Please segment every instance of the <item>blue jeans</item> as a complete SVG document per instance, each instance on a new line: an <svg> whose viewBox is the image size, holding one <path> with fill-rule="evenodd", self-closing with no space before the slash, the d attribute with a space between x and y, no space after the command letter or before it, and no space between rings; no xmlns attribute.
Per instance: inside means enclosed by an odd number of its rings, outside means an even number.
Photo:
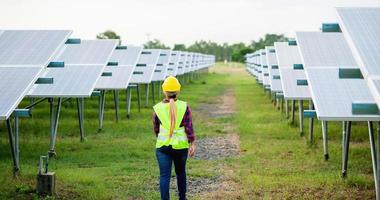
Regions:
<svg viewBox="0 0 380 200"><path fill-rule="evenodd" d="M160 191L162 200L169 200L170 198L169 191L172 166L173 161L174 163L177 180L177 184L179 197L180 200L186 200L186 164L188 153L188 149L181 149L179 150L173 149L171 145L169 146L164 146L156 149L156 156L158 161L160 172Z"/></svg>

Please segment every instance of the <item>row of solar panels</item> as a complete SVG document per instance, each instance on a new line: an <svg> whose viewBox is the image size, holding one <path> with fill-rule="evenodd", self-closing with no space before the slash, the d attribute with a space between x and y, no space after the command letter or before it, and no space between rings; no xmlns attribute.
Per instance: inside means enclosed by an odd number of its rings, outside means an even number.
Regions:
<svg viewBox="0 0 380 200"><path fill-rule="evenodd" d="M25 96L32 97L57 97L61 98L68 97L90 97L94 90L116 90L125 89L131 84L144 84L156 81L161 81L169 75L176 76L206 68L214 63L214 56L197 53L155 49L145 49L133 45L120 46L118 40L82 40L69 38L72 32L68 30L0 30L0 120L7 120Z"/></svg>
<svg viewBox="0 0 380 200"><path fill-rule="evenodd" d="M374 175L377 199L380 199L380 172L376 163L379 161L380 153L375 153L372 122L380 120L380 8L336 8L338 23L323 24L320 32L296 32L296 38L287 42L275 42L273 46L269 46L246 56L247 69L265 89L271 91L278 99L293 100L308 100L312 102L310 109L299 114L311 118L315 117L322 121L325 156L328 160L327 141L327 121L343 121L344 146L342 174L346 174L351 121L368 121L370 137ZM302 102L300 107L302 111Z"/></svg>

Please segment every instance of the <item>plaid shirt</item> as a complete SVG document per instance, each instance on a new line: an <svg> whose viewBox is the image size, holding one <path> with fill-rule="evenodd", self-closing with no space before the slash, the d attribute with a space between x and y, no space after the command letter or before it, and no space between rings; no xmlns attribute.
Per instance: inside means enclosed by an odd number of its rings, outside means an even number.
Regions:
<svg viewBox="0 0 380 200"><path fill-rule="evenodd" d="M189 106L187 105L186 111L184 115L183 119L180 125L180 127L184 127L185 131L186 134L189 142L193 142L195 139L195 134L193 129L192 118L191 110ZM161 122L160 121L156 113L153 110L153 128L154 132L158 137ZM164 103L168 103L169 101L165 99L166 100L163 100Z"/></svg>

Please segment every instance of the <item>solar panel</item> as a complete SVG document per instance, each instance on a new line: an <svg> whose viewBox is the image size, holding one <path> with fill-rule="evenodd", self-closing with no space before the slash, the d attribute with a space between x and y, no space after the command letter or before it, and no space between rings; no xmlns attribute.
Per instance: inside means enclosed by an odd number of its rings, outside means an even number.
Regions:
<svg viewBox="0 0 380 200"><path fill-rule="evenodd" d="M256 75L254 70L253 61L251 57L251 54L247 54L245 55L246 63L246 68L247 70L250 74L255 76Z"/></svg>
<svg viewBox="0 0 380 200"><path fill-rule="evenodd" d="M257 54L255 61L254 60L255 64L253 65L255 65L257 73L256 72L258 81L261 85L263 83L263 79L262 70L263 69L261 63L261 53L262 51L260 50L256 52L256 56Z"/></svg>
<svg viewBox="0 0 380 200"><path fill-rule="evenodd" d="M58 48L62 46L65 42L68 37L71 33L71 31L65 30L6 30L1 34L0 41L0 67L19 66L40 66L42 67L47 65L51 59L53 55L57 52Z"/></svg>
<svg viewBox="0 0 380 200"><path fill-rule="evenodd" d="M181 52L179 51L172 51L171 54L169 61L169 67L168 65L167 75L170 76L176 76L177 74L178 68L178 64Z"/></svg>
<svg viewBox="0 0 380 200"><path fill-rule="evenodd" d="M134 71L130 82L135 84L144 83L142 84L150 83L153 77L154 69L155 71L156 67L160 54L161 50L157 49L144 49L141 54L138 62Z"/></svg>
<svg viewBox="0 0 380 200"><path fill-rule="evenodd" d="M304 64L307 80L316 110L318 119L334 121L366 121L372 119L378 119L380 115L374 115L352 114L352 105L356 102L375 102L364 79L354 78L340 78L339 71L340 68L358 68L354 60L351 52L344 38L342 33L320 33L316 34L311 32L306 33L296 33L297 37L297 41ZM329 51L327 53L322 51Z"/></svg>
<svg viewBox="0 0 380 200"><path fill-rule="evenodd" d="M291 68L280 68L280 73L283 90L284 97L285 99L298 100L307 100L311 99L310 91L308 86L301 86L297 85L297 80L305 80L306 78L305 72L300 70L294 70Z"/></svg>
<svg viewBox="0 0 380 200"><path fill-rule="evenodd" d="M187 57L185 64L185 68L184 73L189 73L191 70L192 65L193 61L193 53L189 53L188 52Z"/></svg>
<svg viewBox="0 0 380 200"><path fill-rule="evenodd" d="M36 84L29 93L29 96L34 97L89 97L91 94L108 61L118 42L117 40L85 40L78 44L67 44L63 50L56 58L57 60L65 62L65 66L62 68L47 68L41 77L53 78L53 84ZM74 57L70 57L71 54Z"/></svg>
<svg viewBox="0 0 380 200"><path fill-rule="evenodd" d="M302 63L300 54L297 46L289 46L287 42L275 42L274 44L278 63L282 86L284 97L285 99L300 100L306 100L311 99L310 91L308 86L301 86L297 85L297 80L305 80L306 76L304 70L294 70L293 65L298 63Z"/></svg>
<svg viewBox="0 0 380 200"><path fill-rule="evenodd" d="M37 78L39 73L42 71L42 68L38 66L37 67L33 67L0 67L0 85L3 87L0 87L0 120L5 120L12 114L13 110L17 108L18 105L21 101L32 85L33 85Z"/></svg>
<svg viewBox="0 0 380 200"><path fill-rule="evenodd" d="M82 64L87 65L91 64L92 65L106 65L106 64L110 58L110 53L115 47L119 40L82 40L80 44L67 44L64 49L62 49L61 53L57 55L54 59L56 61L64 61L68 65L75 64L73 65L78 65Z"/></svg>
<svg viewBox="0 0 380 200"><path fill-rule="evenodd" d="M378 87L380 72L380 25L380 7L372 8L363 8L337 8L337 12L340 23L340 26L353 52L355 58L362 72L368 83L368 85L379 106L380 106L380 88Z"/></svg>
<svg viewBox="0 0 380 200"><path fill-rule="evenodd" d="M282 91L282 87L280 77L278 65L276 56L275 49L272 45L271 47L266 47L266 51L268 67L269 71L269 81L270 87L272 92L280 92Z"/></svg>
<svg viewBox="0 0 380 200"><path fill-rule="evenodd" d="M171 54L171 51L169 50L161 50L161 52L157 63L156 68L153 75L152 81L162 81L166 78L169 62Z"/></svg>
<svg viewBox="0 0 380 200"><path fill-rule="evenodd" d="M89 97L93 91L96 83L103 71L105 65L65 65L64 69L54 68L48 68L42 76L43 77L53 77L53 84L37 84L33 87L29 93L29 96L34 97Z"/></svg>
<svg viewBox="0 0 380 200"><path fill-rule="evenodd" d="M357 102L375 102L364 80L362 79L339 79L339 68L312 68L307 70L308 81L311 88L311 92L316 110L318 119L332 121L365 121L378 120L380 119L380 115L352 115L352 103Z"/></svg>
<svg viewBox="0 0 380 200"><path fill-rule="evenodd" d="M135 66L137 63L140 57L142 51L142 47L139 46L127 45L127 49L117 49L113 52L109 61L112 62L117 62L118 64L118 66Z"/></svg>
<svg viewBox="0 0 380 200"><path fill-rule="evenodd" d="M193 60L191 68L190 72L191 71L196 71L198 66L198 60L199 62L198 58L199 59L198 53L194 53L193 56Z"/></svg>
<svg viewBox="0 0 380 200"><path fill-rule="evenodd" d="M337 12L340 19L340 24L343 31L351 48L352 48L359 65L362 71L365 76L380 75L380 31L380 8L337 8Z"/></svg>
<svg viewBox="0 0 380 200"><path fill-rule="evenodd" d="M276 50L276 54L279 67L280 68L292 68L293 70L293 64L302 63L301 57L297 46L292 46L288 45L288 42L275 42L274 45Z"/></svg>
<svg viewBox="0 0 380 200"><path fill-rule="evenodd" d="M181 52L178 65L177 75L183 75L185 71L185 65L187 58L187 52Z"/></svg>
<svg viewBox="0 0 380 200"><path fill-rule="evenodd" d="M261 67L262 71L261 75L262 79L262 82L264 86L269 86L269 71L268 67L267 58L265 50L262 50L261 53L261 58L260 56L261 62Z"/></svg>
<svg viewBox="0 0 380 200"><path fill-rule="evenodd" d="M321 67L319 66L328 67L353 67L357 66L349 47L342 33L330 32L332 33L316 32L296 32L296 36L298 45L302 55L303 60L303 64L308 68L313 67Z"/></svg>
<svg viewBox="0 0 380 200"><path fill-rule="evenodd" d="M113 52L109 62L116 62L118 66L106 66L103 72L111 72L113 76L101 76L96 84L96 89L110 90L115 89L125 89L128 87L133 71L134 71L142 50L142 47L127 45L127 49L117 49Z"/></svg>
<svg viewBox="0 0 380 200"><path fill-rule="evenodd" d="M192 67L192 71L195 71L199 69L200 61L200 54L199 53L195 53L194 56L194 65Z"/></svg>

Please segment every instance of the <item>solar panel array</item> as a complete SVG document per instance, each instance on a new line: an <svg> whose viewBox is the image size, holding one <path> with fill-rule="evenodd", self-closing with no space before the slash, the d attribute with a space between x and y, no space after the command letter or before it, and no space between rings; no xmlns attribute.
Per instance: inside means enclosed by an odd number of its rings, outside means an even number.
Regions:
<svg viewBox="0 0 380 200"><path fill-rule="evenodd" d="M104 90L115 90L115 105L117 101L117 90L127 89L131 83L138 84L148 84L154 81L162 81L169 75L177 75L178 62L180 54L187 56L186 71L182 70L182 74L193 72L207 68L214 64L215 56L208 55L157 49L145 49L141 47L129 45L125 46L118 46L120 40L83 40L76 38L69 38L72 32L68 30L0 30L0 120L7 120L9 139L12 153L14 172L19 170L19 127L18 117L29 115L29 109L49 98L50 112L50 145L49 156L54 154L60 111L62 102L77 97L77 108L81 139L84 140L83 112L84 114L83 98L92 96L94 94L99 94L99 127L101 127L105 99ZM25 109L16 109L25 96L32 97L32 103ZM10 120L11 116L18 120ZM55 97L57 101L55 105L54 101Z"/></svg>
<svg viewBox="0 0 380 200"><path fill-rule="evenodd" d="M294 100L307 100L311 99L311 97L308 86L303 86L297 85L297 80L306 80L306 75L303 69L294 69L294 64L298 64L302 63L301 57L297 46L291 45L287 42L275 42L274 44L278 63L281 80L281 84L283 89L283 94L285 99Z"/></svg>
<svg viewBox="0 0 380 200"><path fill-rule="evenodd" d="M135 70L138 61L143 47L128 45L127 44L126 49L122 48L114 50L109 61L109 65L105 66L104 72L111 73L111 76L101 76L96 84L95 88L103 90L118 90L127 89L131 79L133 71Z"/></svg>
<svg viewBox="0 0 380 200"><path fill-rule="evenodd" d="M4 120L10 117L10 116L35 82L46 66L48 65L52 58L66 41L72 31L63 31L27 30L23 31L19 30L2 30L0 36L0 80L1 84L0 91L1 95L0 96L0 120Z"/></svg>
<svg viewBox="0 0 380 200"><path fill-rule="evenodd" d="M328 159L327 138L327 121L343 121L342 176L346 176L348 155L349 137L351 130L351 121L368 121L368 126L371 146L371 155L373 167L377 200L380 198L380 174L377 163L379 163L380 155L375 148L372 122L380 120L380 7L374 7L370 8L366 7L357 8L352 7L348 8L337 8L337 19L339 23L331 23L323 24L321 30L316 32L296 32L296 39L285 42L274 42L274 48L269 46L246 55L246 70L256 78L258 84L262 84L265 90L275 94L276 98L288 100L299 100L300 119L301 127L303 115L310 117L310 141L313 137L313 116L322 121L323 146L326 160ZM311 100L309 104L309 110L302 112L302 100ZM277 82L270 78L268 82L266 74L279 79L282 87L278 87ZM278 77L276 70L269 66L278 64ZM379 141L376 147L380 148ZM272 55L276 54L276 60Z"/></svg>
<svg viewBox="0 0 380 200"><path fill-rule="evenodd" d="M297 32L296 36L303 62L312 97L316 110L318 118L323 120L350 121L367 121L380 119L378 115L361 115L353 114L352 109L352 104L356 102L375 102L364 80L365 79L349 78L339 78L339 70L343 68L358 68L350 49L342 33L301 32Z"/></svg>
<svg viewBox="0 0 380 200"><path fill-rule="evenodd" d="M364 79L352 78L339 78L339 71L346 69L358 69L358 65L350 47L342 32L296 32L296 45L285 42L275 42L274 47L268 46L251 54L246 55L247 65L247 70L256 77L258 83L262 83L263 87L275 94L283 94L285 99L294 100L307 100L312 99L318 119L332 121L375 121L380 119L378 114L356 114L353 110L353 105L357 103L365 103L370 104L375 102L376 91L380 88L380 80L375 82L373 78L369 78L367 84ZM372 93L370 91L370 87L374 88Z"/></svg>

